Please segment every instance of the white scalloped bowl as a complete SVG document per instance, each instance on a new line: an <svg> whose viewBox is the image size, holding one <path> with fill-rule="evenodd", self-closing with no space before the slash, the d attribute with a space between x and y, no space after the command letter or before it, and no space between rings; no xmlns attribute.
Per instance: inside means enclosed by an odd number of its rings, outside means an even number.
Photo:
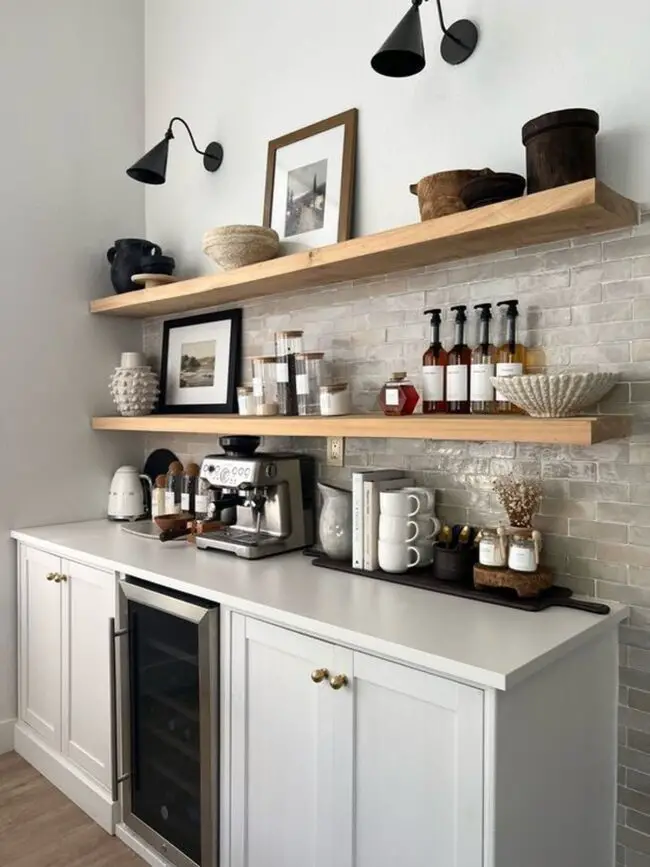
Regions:
<svg viewBox="0 0 650 867"><path fill-rule="evenodd" d="M534 418L554 418L574 416L586 408L599 402L613 387L618 379L618 373L563 373L554 375L536 374L507 377L491 377L492 384L509 401Z"/></svg>

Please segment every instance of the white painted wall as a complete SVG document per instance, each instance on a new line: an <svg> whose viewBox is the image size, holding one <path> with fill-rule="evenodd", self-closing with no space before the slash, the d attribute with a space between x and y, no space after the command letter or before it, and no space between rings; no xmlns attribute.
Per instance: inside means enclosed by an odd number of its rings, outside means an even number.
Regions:
<svg viewBox="0 0 650 867"><path fill-rule="evenodd" d="M296 0L217 2L210 0L146 0L146 134L148 146L161 139L170 117L178 112L191 122L202 145L215 137L225 146L225 162L218 175L208 176L181 131L171 150L168 183L147 191L147 228L150 236L176 252L185 273L211 270L200 249L204 229L229 223L261 221L268 140L356 105L360 110L359 182L356 234L365 234L418 220L417 202L408 192L409 183L440 169L490 166L497 170L525 171L520 131L525 121L548 110L579 105L600 111L603 131L599 137L600 177L619 191L641 201L650 201L650 116L644 108L650 101L650 57L646 46L650 23L650 5L644 0L624 0L614 5L581 0L522 3L518 0L445 0L447 22L466 16L478 23L482 38L476 53L463 67L449 67L439 57L440 33L434 1L421 7L428 65L415 79L390 80L377 75L370 69L369 60L408 7L408 0Z"/></svg>
<svg viewBox="0 0 650 867"><path fill-rule="evenodd" d="M0 103L2 107L2 135L0 139L0 367L2 374L0 424L2 459L0 494L0 622L0 751L7 746L5 721L15 715L15 555L8 536L10 528L105 515L108 480L115 468L127 460L141 458L141 444L130 438L115 439L92 433L88 420L93 413L111 410L108 378L123 349L138 348L141 332L139 325L89 316L88 300L111 292L105 252L115 239L144 232L144 189L126 178L124 170L143 148L143 4L136 0L3 0L0 34Z"/></svg>

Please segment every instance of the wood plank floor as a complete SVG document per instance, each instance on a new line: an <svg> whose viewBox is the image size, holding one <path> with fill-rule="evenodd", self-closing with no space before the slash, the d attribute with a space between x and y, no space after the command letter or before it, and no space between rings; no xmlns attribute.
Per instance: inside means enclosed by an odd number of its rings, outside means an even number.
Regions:
<svg viewBox="0 0 650 867"><path fill-rule="evenodd" d="M26 762L13 752L0 757L0 867L143 867L144 862L119 841L106 833Z"/></svg>

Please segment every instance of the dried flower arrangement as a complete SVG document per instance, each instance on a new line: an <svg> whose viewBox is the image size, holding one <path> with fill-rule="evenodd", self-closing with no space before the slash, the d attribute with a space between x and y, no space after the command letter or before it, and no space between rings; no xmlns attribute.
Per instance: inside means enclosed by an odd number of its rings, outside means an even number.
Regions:
<svg viewBox="0 0 650 867"><path fill-rule="evenodd" d="M511 473L494 479L493 488L501 505L507 514L510 526L518 528L532 528L532 520L539 510L542 496L542 484L539 478L521 478Z"/></svg>

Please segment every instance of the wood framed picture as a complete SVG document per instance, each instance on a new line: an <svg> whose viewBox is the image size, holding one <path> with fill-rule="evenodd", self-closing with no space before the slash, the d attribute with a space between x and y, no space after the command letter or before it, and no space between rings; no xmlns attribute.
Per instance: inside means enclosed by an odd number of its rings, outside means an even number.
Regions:
<svg viewBox="0 0 650 867"><path fill-rule="evenodd" d="M169 320L164 323L163 345L162 349L160 413L177 414L209 413L213 414L237 412L236 390L240 372L242 336L242 310L237 309L179 319Z"/></svg>
<svg viewBox="0 0 650 867"><path fill-rule="evenodd" d="M264 215L264 225L275 230L288 251L325 246L349 239L351 235L355 181L358 110L352 109L269 142Z"/></svg>

